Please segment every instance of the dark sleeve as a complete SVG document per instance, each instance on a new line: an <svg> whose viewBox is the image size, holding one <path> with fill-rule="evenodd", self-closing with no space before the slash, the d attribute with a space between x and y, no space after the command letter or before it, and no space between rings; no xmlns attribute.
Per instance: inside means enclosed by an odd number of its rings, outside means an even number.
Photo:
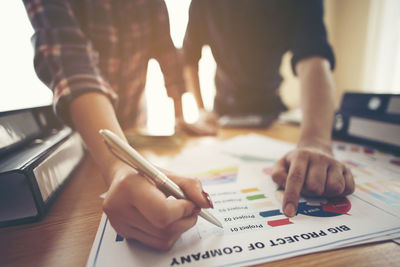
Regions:
<svg viewBox="0 0 400 267"><path fill-rule="evenodd" d="M292 48L293 56L291 61L293 73L296 75L295 67L298 61L305 58L315 56L320 56L326 58L330 63L331 69L333 70L335 66L335 60L333 51L327 39L327 34L323 20L323 5L322 0L303 0L296 3L295 16L296 19L293 24L295 28L292 41Z"/></svg>
<svg viewBox="0 0 400 267"><path fill-rule="evenodd" d="M53 100L53 104L56 114L67 124L72 125L69 115L69 104L74 98L83 93L91 91L102 93L114 100L117 98L110 85L103 79L97 66L98 62L98 55L89 41L85 36L76 19L73 11L68 1L62 0L23 0L24 4L31 22L34 29L34 34L32 38L35 53L34 58L34 64L35 70L40 80L53 90L54 95Z"/></svg>
<svg viewBox="0 0 400 267"><path fill-rule="evenodd" d="M181 96L185 91L185 86L183 76L183 71L181 62L178 56L177 50L174 45L171 38L168 14L167 8L163 0L153 0L152 15L153 19L152 20L152 53L155 59L159 62L164 78L165 85L168 96L175 99Z"/></svg>
<svg viewBox="0 0 400 267"><path fill-rule="evenodd" d="M201 12L202 8L201 4L203 0L192 0L189 11L189 16L188 23L184 39L183 46L183 60L184 64L193 65L197 65L198 62L201 56L202 47L205 43L205 37L206 25L204 25L204 17L202 20L202 16Z"/></svg>

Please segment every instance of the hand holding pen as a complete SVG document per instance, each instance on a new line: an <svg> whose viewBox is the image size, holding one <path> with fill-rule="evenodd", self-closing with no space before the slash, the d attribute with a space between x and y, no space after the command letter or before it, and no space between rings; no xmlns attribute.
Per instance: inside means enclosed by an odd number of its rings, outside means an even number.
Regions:
<svg viewBox="0 0 400 267"><path fill-rule="evenodd" d="M182 233L193 227L197 220L197 215L202 212L200 208L211 208L212 204L207 193L202 190L201 184L198 180L171 175L168 176L173 184L177 185L189 200L183 199L174 199L168 198L163 192L172 190L162 186L158 189L159 183L141 176L144 172L141 169L141 174L137 172L130 166L121 162L120 166L115 169L114 180L111 185L107 194L103 207L112 225L117 231L121 235L127 238L133 238L144 244L157 249L164 250L169 250ZM113 149L113 153L124 161L127 161L127 156ZM145 174L148 178L150 174ZM110 149L110 141L108 145Z"/></svg>

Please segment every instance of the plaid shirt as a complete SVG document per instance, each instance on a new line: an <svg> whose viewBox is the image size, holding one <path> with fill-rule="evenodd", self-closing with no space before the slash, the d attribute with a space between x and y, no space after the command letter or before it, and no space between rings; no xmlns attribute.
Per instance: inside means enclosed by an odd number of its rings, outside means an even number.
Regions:
<svg viewBox="0 0 400 267"><path fill-rule="evenodd" d="M122 127L135 123L145 85L148 62L150 58L154 58L159 62L164 75L168 96L175 98L181 96L184 90L184 84L182 76L182 68L179 62L175 48L170 37L169 23L167 10L163 0L24 0L25 7L35 31L32 41L35 51L34 66L38 76L54 93L54 105L56 113L67 123L71 124L68 108L72 99L83 93L91 91L102 93L108 96L116 105L116 112Z"/></svg>

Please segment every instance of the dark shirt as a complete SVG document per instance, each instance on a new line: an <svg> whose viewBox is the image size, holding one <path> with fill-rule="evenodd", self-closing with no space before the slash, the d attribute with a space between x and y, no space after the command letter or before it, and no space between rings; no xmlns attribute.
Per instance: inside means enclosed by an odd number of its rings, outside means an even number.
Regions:
<svg viewBox="0 0 400 267"><path fill-rule="evenodd" d="M327 40L327 36L323 21L323 6L321 0L241 0L192 0L189 16L189 21L183 46L185 64L197 65L203 45L209 45L217 64L216 81L217 92L214 107L218 113L267 113L281 111L284 107L280 100L278 89L282 81L282 77L279 71L282 57L287 51L291 51L293 56L291 62L294 73L296 64L300 60L312 56L320 56L329 60L332 70L334 66L334 57L333 52Z"/></svg>
<svg viewBox="0 0 400 267"><path fill-rule="evenodd" d="M23 0L35 32L32 38L35 51L34 63L37 74L42 81L54 91L54 105L56 112L66 123L70 123L68 107L72 99L85 92L98 92L109 96L116 104L116 113L122 127L132 125L135 121L139 109L140 101L145 85L148 62L150 58L154 58L159 62L164 75L166 87L169 97L177 97L184 92L184 85L181 66L170 36L169 23L167 10L163 0L32 0Z"/></svg>

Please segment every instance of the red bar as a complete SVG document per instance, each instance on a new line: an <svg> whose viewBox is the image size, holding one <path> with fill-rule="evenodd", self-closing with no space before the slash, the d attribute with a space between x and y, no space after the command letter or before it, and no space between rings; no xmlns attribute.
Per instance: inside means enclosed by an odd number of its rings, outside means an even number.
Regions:
<svg viewBox="0 0 400 267"><path fill-rule="evenodd" d="M289 221L289 218L284 218L286 219L282 219L276 220L268 221L268 225L272 226L273 227L285 225L289 224L293 224L293 222Z"/></svg>

